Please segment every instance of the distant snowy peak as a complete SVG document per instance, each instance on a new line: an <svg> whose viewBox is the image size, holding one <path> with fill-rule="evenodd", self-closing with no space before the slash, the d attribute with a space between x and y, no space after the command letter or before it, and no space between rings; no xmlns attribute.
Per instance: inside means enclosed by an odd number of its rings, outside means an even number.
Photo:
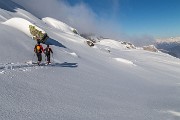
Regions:
<svg viewBox="0 0 180 120"><path fill-rule="evenodd" d="M74 34L78 34L77 30L76 29L71 27L64 23L56 19L48 17L46 17L41 20L43 21L48 25L53 28L58 29L64 32Z"/></svg>
<svg viewBox="0 0 180 120"><path fill-rule="evenodd" d="M180 58L180 37L171 37L169 38L161 38L156 40L157 42L156 41L156 46L159 50L160 48L160 51L167 53L175 57Z"/></svg>
<svg viewBox="0 0 180 120"><path fill-rule="evenodd" d="M156 43L156 47L161 51L169 54L175 57L180 58L180 41L176 41L172 42L173 41L169 42L165 41L166 42L158 42Z"/></svg>
<svg viewBox="0 0 180 120"><path fill-rule="evenodd" d="M156 39L157 43L161 43L166 42L167 43L176 42L180 43L180 37L172 37L168 38L160 38Z"/></svg>

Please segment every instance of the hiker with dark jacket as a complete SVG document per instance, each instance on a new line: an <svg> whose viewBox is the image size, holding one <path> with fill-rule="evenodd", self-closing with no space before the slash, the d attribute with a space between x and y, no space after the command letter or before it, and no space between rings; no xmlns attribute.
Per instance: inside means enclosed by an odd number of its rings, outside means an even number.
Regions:
<svg viewBox="0 0 180 120"><path fill-rule="evenodd" d="M41 63L42 59L42 51L44 54L44 51L43 46L39 43L41 42L37 42L37 43L34 48L34 52L36 53L38 59L38 63L37 61L38 65Z"/></svg>
<svg viewBox="0 0 180 120"><path fill-rule="evenodd" d="M50 48L48 44L47 46L44 50L45 54L47 58L47 64L52 63L50 62L51 52L53 55L53 52L51 48Z"/></svg>

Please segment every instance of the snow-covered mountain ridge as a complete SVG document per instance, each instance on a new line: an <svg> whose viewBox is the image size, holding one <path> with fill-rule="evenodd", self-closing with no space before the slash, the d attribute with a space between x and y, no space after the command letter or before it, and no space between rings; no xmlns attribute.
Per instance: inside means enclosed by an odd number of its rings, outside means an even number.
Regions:
<svg viewBox="0 0 180 120"><path fill-rule="evenodd" d="M171 37L169 38L160 38L156 39L157 43L164 43L162 42L170 43L175 42L179 43L180 41L180 37Z"/></svg>
<svg viewBox="0 0 180 120"><path fill-rule="evenodd" d="M150 120L148 119L158 120L179 119L180 113L179 95L180 91L180 60L167 54L159 52L151 52L140 49L128 49L126 44L109 39L105 39L99 42L94 47L90 47L85 43L86 39L73 32L73 28L64 23L56 19L48 17L39 19L27 11L21 6L10 0L0 0L0 49L1 53L0 62L0 119L3 120L120 120ZM34 25L48 34L50 38L46 42L52 48L54 53L52 57L52 65L44 66L45 56L43 55L42 67L27 63L30 61L37 61L36 57L33 51L36 41L33 40L28 28L29 23ZM44 43L42 47L47 47Z"/></svg>
<svg viewBox="0 0 180 120"><path fill-rule="evenodd" d="M155 43L157 48L161 50L160 51L164 52L165 53L169 54L175 57L180 58L180 37L173 37L169 38L165 38L157 39L157 42Z"/></svg>

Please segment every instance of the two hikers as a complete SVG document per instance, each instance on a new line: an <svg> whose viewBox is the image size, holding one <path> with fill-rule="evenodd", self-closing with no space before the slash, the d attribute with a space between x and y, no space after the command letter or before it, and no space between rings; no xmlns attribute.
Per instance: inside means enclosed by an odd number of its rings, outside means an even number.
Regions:
<svg viewBox="0 0 180 120"><path fill-rule="evenodd" d="M36 53L38 60L37 64L40 65L40 64L42 60L42 51L44 53L47 58L47 64L51 63L50 60L50 54L54 52L52 50L49 46L48 44L47 46L44 50L43 47L40 43L41 42L37 42L37 43L34 48L34 52Z"/></svg>

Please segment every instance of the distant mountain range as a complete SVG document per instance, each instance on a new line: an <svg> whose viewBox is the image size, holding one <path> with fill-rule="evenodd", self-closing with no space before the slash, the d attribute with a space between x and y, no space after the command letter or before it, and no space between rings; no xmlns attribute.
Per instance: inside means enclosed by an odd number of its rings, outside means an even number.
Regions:
<svg viewBox="0 0 180 120"><path fill-rule="evenodd" d="M155 44L156 47L161 51L169 54L175 57L180 58L180 37L172 37L170 38L165 38L157 39L157 42Z"/></svg>

